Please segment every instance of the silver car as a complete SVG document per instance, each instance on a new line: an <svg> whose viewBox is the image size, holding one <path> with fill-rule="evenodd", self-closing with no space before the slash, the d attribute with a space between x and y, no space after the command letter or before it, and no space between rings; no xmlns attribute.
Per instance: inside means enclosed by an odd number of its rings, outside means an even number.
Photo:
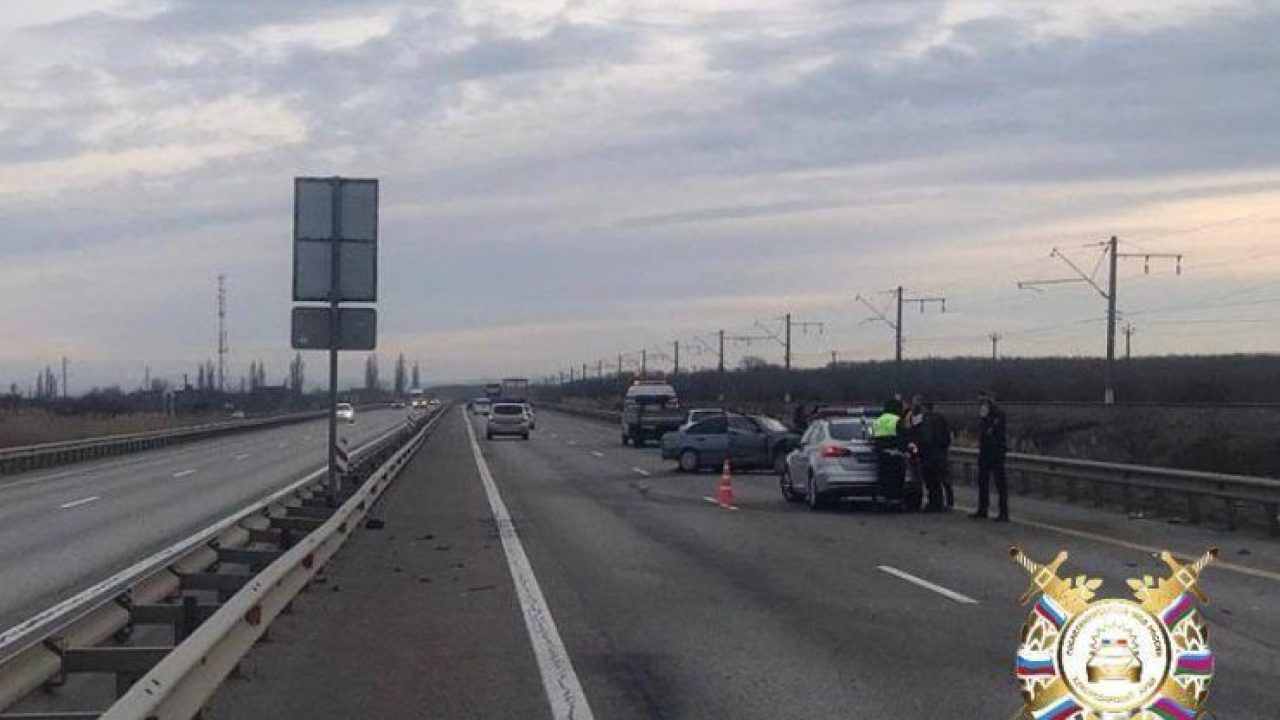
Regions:
<svg viewBox="0 0 1280 720"><path fill-rule="evenodd" d="M869 425L863 417L832 417L815 421L802 437L798 448L788 454L780 482L783 496L790 501L806 500L811 508L819 509L832 500L847 497L876 497L880 495L877 471L877 458L869 435Z"/></svg>
<svg viewBox="0 0 1280 720"><path fill-rule="evenodd" d="M517 435L526 440L530 437L531 419L525 405L521 403L505 403L499 402L493 404L486 423L486 438L491 439L498 435Z"/></svg>

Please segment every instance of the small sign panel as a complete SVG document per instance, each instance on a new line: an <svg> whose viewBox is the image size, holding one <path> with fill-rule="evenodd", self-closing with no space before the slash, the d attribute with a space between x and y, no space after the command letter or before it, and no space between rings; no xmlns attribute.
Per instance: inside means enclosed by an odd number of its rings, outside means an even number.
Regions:
<svg viewBox="0 0 1280 720"><path fill-rule="evenodd" d="M374 179L324 178L295 178L293 300L304 302L375 302L377 298L378 181ZM332 275L335 246L338 263L337 278ZM338 297L330 297L336 279Z"/></svg>
<svg viewBox="0 0 1280 720"><path fill-rule="evenodd" d="M291 344L294 349L331 349L330 338L330 307L294 307L292 311ZM376 310L372 308L340 308L338 312L338 345L337 350L374 350L376 346Z"/></svg>

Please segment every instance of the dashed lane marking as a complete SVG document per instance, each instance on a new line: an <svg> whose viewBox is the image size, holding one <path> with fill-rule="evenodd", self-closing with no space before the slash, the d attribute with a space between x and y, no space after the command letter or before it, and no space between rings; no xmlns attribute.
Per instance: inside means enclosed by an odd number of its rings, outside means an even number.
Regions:
<svg viewBox="0 0 1280 720"><path fill-rule="evenodd" d="M957 592L923 579L891 566L881 565L877 569L916 585L934 592L961 604L978 604L978 601Z"/></svg>
<svg viewBox="0 0 1280 720"><path fill-rule="evenodd" d="M637 467L631 468L633 472L643 477L650 477L651 473L650 472Z"/></svg>
<svg viewBox="0 0 1280 720"><path fill-rule="evenodd" d="M596 457L599 458L603 458L604 456L605 455L601 452L597 451L592 451L591 454Z"/></svg>
<svg viewBox="0 0 1280 720"><path fill-rule="evenodd" d="M237 455L235 458L236 461L242 461L247 458L248 458L250 454L248 453L244 453Z"/></svg>
<svg viewBox="0 0 1280 720"><path fill-rule="evenodd" d="M101 499L100 496L91 496L88 497L62 504L58 507L62 509L69 509L89 504L97 501Z"/></svg>
<svg viewBox="0 0 1280 720"><path fill-rule="evenodd" d="M186 470L180 471L173 474L173 478L177 479L185 477L193 474L197 471L194 469L188 469Z"/></svg>
<svg viewBox="0 0 1280 720"><path fill-rule="evenodd" d="M551 711L553 720L595 720L580 682L508 511L478 444L475 432L470 423L464 423L477 467L502 544Z"/></svg>

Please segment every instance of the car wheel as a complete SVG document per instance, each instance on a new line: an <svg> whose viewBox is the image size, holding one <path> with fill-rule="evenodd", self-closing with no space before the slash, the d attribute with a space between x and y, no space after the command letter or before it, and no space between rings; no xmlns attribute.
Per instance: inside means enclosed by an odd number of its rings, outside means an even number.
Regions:
<svg viewBox="0 0 1280 720"><path fill-rule="evenodd" d="M492 433L487 432L486 435L486 439L488 440L492 440L494 436L493 435Z"/></svg>
<svg viewBox="0 0 1280 720"><path fill-rule="evenodd" d="M781 492L785 500L789 502L795 502L801 499L799 494L795 490L789 470L785 470L780 476L780 486Z"/></svg>
<svg viewBox="0 0 1280 720"><path fill-rule="evenodd" d="M700 461L698 453L692 449L685 449L680 454L678 460L679 469L684 472L691 473L697 472L700 467Z"/></svg>
<svg viewBox="0 0 1280 720"><path fill-rule="evenodd" d="M808 479L807 486L806 500L810 509L816 511L825 508L826 502L817 491L816 482L811 474Z"/></svg>
<svg viewBox="0 0 1280 720"><path fill-rule="evenodd" d="M522 439L527 441L530 437L530 433L525 433L522 435Z"/></svg>

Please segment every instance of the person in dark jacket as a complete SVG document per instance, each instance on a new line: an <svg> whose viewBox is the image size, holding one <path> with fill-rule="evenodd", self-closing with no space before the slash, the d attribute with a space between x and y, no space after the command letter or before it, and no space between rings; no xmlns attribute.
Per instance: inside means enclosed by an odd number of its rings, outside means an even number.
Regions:
<svg viewBox="0 0 1280 720"><path fill-rule="evenodd" d="M933 404L918 395L913 401L913 407L909 422L911 427L909 436L913 445L912 452L918 459L921 476L928 496L925 512L940 512L954 505L954 495L948 480L949 449L951 444L951 431L945 417L935 411Z"/></svg>
<svg viewBox="0 0 1280 720"><path fill-rule="evenodd" d="M976 512L970 516L975 519L987 519L989 511L990 487L993 481L998 495L998 513L995 520L999 522L1009 521L1005 459L1007 451L1007 425L1005 413L997 404L994 395L988 392L979 396L980 402L979 453L977 475L979 496Z"/></svg>

